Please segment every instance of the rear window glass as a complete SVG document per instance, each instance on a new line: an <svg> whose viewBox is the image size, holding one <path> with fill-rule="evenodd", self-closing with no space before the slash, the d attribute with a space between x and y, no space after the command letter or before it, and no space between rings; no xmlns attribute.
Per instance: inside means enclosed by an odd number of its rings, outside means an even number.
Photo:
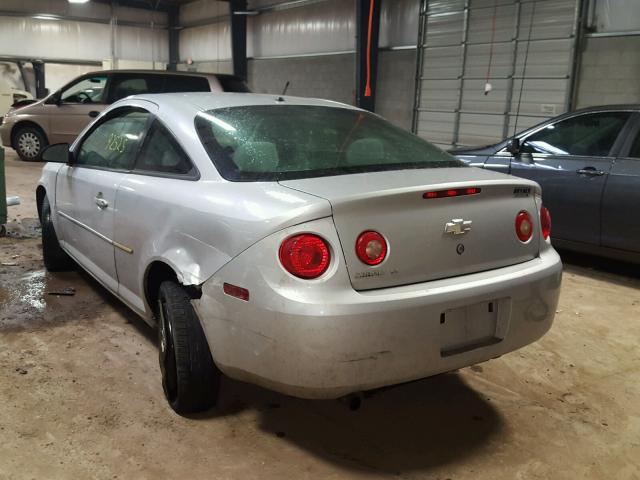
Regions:
<svg viewBox="0 0 640 480"><path fill-rule="evenodd" d="M149 93L162 93L163 76L150 74L149 75L129 74L119 74L114 76L111 87L111 100L114 102L123 98L133 95Z"/></svg>
<svg viewBox="0 0 640 480"><path fill-rule="evenodd" d="M246 93L251 91L244 80L238 77L227 75L218 75L217 78L224 92Z"/></svg>
<svg viewBox="0 0 640 480"><path fill-rule="evenodd" d="M206 78L182 75L166 75L165 77L164 87L163 91L167 93L180 92L209 92L210 90L209 82Z"/></svg>
<svg viewBox="0 0 640 480"><path fill-rule="evenodd" d="M429 143L395 126L375 115L362 111L333 107L290 105L267 105L225 108L201 112L196 116L195 123L199 137L211 159L223 177L233 181L268 181L391 170L455 167L465 167L463 163Z"/></svg>

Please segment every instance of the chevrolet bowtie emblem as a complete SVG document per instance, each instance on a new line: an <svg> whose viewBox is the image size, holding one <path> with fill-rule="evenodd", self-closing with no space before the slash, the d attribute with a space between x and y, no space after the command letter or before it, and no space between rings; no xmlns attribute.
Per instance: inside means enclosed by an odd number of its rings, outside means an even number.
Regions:
<svg viewBox="0 0 640 480"><path fill-rule="evenodd" d="M445 224L445 233L450 233L454 235L460 235L465 233L471 230L472 221L468 220L458 219L453 219Z"/></svg>

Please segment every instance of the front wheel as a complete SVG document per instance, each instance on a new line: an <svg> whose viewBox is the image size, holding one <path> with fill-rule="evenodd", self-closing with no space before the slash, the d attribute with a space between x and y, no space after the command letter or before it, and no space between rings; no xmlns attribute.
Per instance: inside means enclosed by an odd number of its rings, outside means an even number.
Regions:
<svg viewBox="0 0 640 480"><path fill-rule="evenodd" d="M40 159L43 150L48 144L47 140L43 132L38 128L29 126L19 128L14 137L14 147L20 158L25 161L35 161Z"/></svg>
<svg viewBox="0 0 640 480"><path fill-rule="evenodd" d="M163 388L166 398L173 410L180 414L200 412L209 409L215 405L218 397L221 373L215 366L201 325L187 292L174 281L165 281L160 285L158 299L159 357Z"/></svg>

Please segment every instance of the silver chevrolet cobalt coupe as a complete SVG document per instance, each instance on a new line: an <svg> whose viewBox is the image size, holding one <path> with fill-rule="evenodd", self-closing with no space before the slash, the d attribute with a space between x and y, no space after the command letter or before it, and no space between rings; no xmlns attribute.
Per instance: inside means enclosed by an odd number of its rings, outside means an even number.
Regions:
<svg viewBox="0 0 640 480"><path fill-rule="evenodd" d="M62 270L77 263L150 324L158 324L163 389L172 408L181 413L204 410L215 404L222 374L298 397L330 398L422 378L491 359L536 341L552 326L561 282L561 261L549 243L551 217L542 204L539 185L531 181L468 166L422 140L365 111L329 101L264 95L195 93L134 96L113 104L70 145L52 145L42 154L46 164L36 193L42 228L44 262L49 271Z"/></svg>

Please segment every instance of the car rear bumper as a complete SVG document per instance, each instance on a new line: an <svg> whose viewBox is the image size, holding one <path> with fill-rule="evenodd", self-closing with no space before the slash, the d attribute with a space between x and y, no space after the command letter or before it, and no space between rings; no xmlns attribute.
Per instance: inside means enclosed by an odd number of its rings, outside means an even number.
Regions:
<svg viewBox="0 0 640 480"><path fill-rule="evenodd" d="M283 393L306 398L336 398L346 394L409 381L464 367L496 357L532 343L546 333L552 324L559 296L562 266L558 253L547 247L538 258L521 264L485 272L407 286L359 292L352 289L327 292L323 302L307 298L304 289L292 289L285 283L265 282L252 290L249 302L223 294L223 282L234 280L232 272L223 269L202 286L202 298L193 302L200 317L216 363L228 376L260 385Z"/></svg>

